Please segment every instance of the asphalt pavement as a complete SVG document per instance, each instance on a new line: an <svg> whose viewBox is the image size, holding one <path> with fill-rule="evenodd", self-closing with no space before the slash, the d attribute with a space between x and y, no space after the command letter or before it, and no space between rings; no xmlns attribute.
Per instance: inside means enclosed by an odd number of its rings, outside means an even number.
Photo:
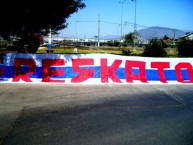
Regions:
<svg viewBox="0 0 193 145"><path fill-rule="evenodd" d="M56 84L10 83L0 83L0 145L193 145L193 85L184 84L172 85L167 84L161 85L136 84L118 85L114 84L94 85L80 85L76 84L72 85Z"/></svg>

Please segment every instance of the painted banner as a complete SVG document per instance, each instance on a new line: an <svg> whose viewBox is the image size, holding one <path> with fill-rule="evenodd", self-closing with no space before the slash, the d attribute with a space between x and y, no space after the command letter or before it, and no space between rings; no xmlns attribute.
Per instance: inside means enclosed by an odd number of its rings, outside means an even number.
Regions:
<svg viewBox="0 0 193 145"><path fill-rule="evenodd" d="M18 54L13 54L9 53L4 56L4 61L2 65L0 65L0 82L24 82L47 83L51 82L58 83L63 83L67 84L71 83L92 84L114 83L121 84L144 83L150 84L153 83L159 84L174 83L182 84L187 83L193 83L193 58L159 58L143 57L123 56L107 54Z"/></svg>

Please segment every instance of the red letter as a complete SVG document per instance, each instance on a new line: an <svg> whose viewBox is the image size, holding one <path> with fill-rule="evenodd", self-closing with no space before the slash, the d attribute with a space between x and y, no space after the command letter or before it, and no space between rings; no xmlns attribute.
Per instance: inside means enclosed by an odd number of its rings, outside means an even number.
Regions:
<svg viewBox="0 0 193 145"><path fill-rule="evenodd" d="M167 83L167 82L164 72L164 68L169 68L170 67L170 63L168 62L152 62L151 64L151 68L157 68L158 72L158 76L159 76L161 82L163 83Z"/></svg>
<svg viewBox="0 0 193 145"><path fill-rule="evenodd" d="M178 82L185 83L193 83L193 68L191 64L189 63L180 63L175 66L175 67L177 79ZM189 78L190 80L189 81L185 81L183 78L181 70L183 69L181 68L187 69Z"/></svg>
<svg viewBox="0 0 193 145"><path fill-rule="evenodd" d="M72 66L73 72L79 72L79 75L75 76L77 77L72 78L71 82L77 83L82 82L94 76L94 69L82 68L83 69L79 68L79 66L84 65L94 65L94 60L92 59L72 59Z"/></svg>
<svg viewBox="0 0 193 145"><path fill-rule="evenodd" d="M30 79L30 75L34 74L36 71L36 62L34 60L30 59L19 58L15 58L14 61L14 73L13 80L11 81L16 82L17 82L21 79L26 82L32 82ZM29 72L27 73L22 74L21 69L21 65L28 65L29 67Z"/></svg>
<svg viewBox="0 0 193 145"><path fill-rule="evenodd" d="M141 80L141 82L146 83L147 83L146 72L145 67L146 63L145 62L137 61L131 61L127 60L126 63L125 69L126 75L126 81L128 82L132 82L133 84L133 80ZM132 68L135 67L139 68L139 74L133 74L132 72Z"/></svg>
<svg viewBox="0 0 193 145"><path fill-rule="evenodd" d="M64 70L50 70L50 66L64 66L64 64L65 64L63 59L53 59L55 60L51 59L43 59L42 62L42 70L43 68L42 73L43 73L42 78L42 82L66 82L63 80L52 80L51 81L50 76L63 76L64 74Z"/></svg>
<svg viewBox="0 0 193 145"><path fill-rule="evenodd" d="M101 70L100 68L101 79L102 83L106 83L107 82L108 84L108 77L109 77L115 82L121 83L120 79L119 79L115 73L116 73L116 71L122 62L122 60L115 60L112 65L108 68L107 63L107 59L101 59Z"/></svg>
<svg viewBox="0 0 193 145"><path fill-rule="evenodd" d="M2 65L0 72L0 75L3 79L4 71L4 67Z"/></svg>

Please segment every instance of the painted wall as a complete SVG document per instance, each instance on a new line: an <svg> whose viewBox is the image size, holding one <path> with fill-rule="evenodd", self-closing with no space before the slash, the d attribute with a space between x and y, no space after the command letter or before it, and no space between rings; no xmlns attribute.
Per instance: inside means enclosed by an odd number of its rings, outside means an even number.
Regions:
<svg viewBox="0 0 193 145"><path fill-rule="evenodd" d="M4 63L0 67L0 73L1 83L6 82L20 82L49 83L49 82L70 84L70 83L93 84L111 83L126 84L138 83L153 84L164 84L169 83L176 84L193 83L193 58L158 58L140 57L124 56L105 54L41 54L7 54L4 58Z"/></svg>

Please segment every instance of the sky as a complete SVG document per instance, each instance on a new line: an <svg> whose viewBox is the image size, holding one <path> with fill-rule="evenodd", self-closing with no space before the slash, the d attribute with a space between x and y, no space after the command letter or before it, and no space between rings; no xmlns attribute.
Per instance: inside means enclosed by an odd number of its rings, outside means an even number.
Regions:
<svg viewBox="0 0 193 145"><path fill-rule="evenodd" d="M98 31L101 37L111 35L120 36L134 31L134 27L135 17L136 17L137 30L143 29L149 27L156 26L165 27L169 28L182 30L186 31L193 30L193 0L136 0L136 9L135 8L135 0L126 0L124 3L124 0L82 0L87 6L83 9L79 9L77 13L70 14L72 15L67 19L68 27L60 31L60 36L67 37L89 38L93 38L94 36L98 36ZM100 32L98 22L100 16ZM135 9L137 14L135 15ZM122 22L122 26L120 25Z"/></svg>

